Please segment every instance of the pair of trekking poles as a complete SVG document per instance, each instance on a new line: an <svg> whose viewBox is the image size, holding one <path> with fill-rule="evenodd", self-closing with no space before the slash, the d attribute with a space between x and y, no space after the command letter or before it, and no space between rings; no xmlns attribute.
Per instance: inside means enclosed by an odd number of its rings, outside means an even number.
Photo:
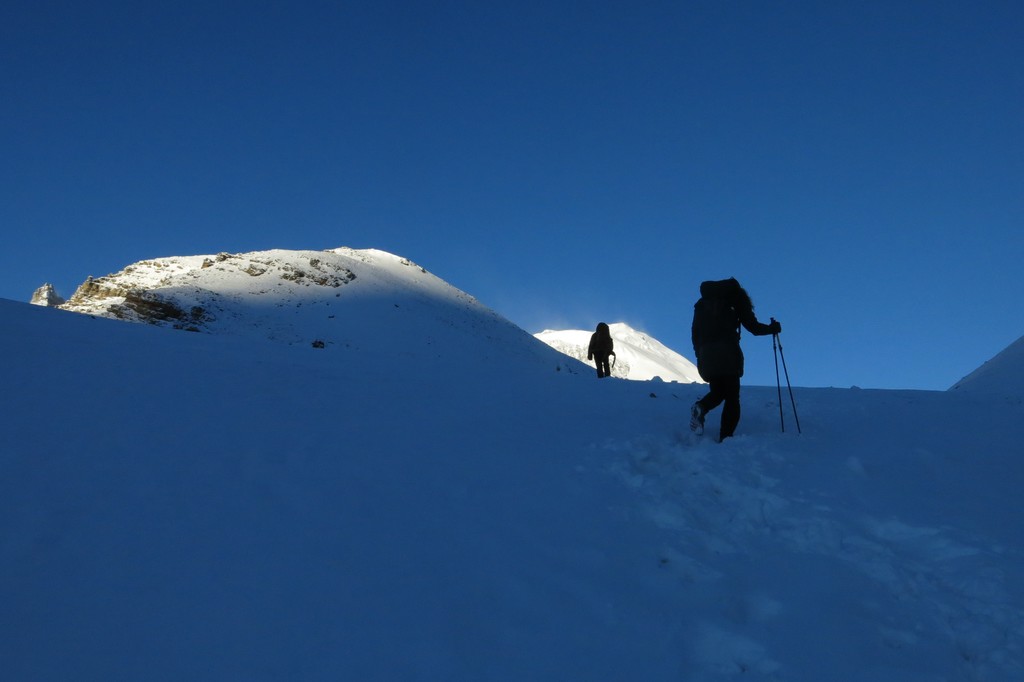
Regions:
<svg viewBox="0 0 1024 682"><path fill-rule="evenodd" d="M781 387L781 383L779 373L779 359L781 356L783 368L787 382L787 386L792 405L795 420L798 434L802 434L798 415L788 372L779 333L773 333L773 352L775 356L775 366L779 404L781 430L785 433L785 423L783 413L783 409ZM771 318L771 323L775 322L774 318Z"/></svg>

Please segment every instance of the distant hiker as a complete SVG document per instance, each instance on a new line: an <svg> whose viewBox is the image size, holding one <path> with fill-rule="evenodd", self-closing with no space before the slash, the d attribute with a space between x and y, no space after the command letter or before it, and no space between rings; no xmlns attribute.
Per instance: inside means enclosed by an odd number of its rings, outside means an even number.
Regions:
<svg viewBox="0 0 1024 682"><path fill-rule="evenodd" d="M609 326L603 322L597 325L595 333L592 334L588 350L587 360L596 360L596 369L598 378L603 378L611 375L611 371L609 363L609 357L615 355L614 348L614 343L610 333Z"/></svg>
<svg viewBox="0 0 1024 682"><path fill-rule="evenodd" d="M735 278L724 280L703 282L700 286L701 298L695 303L692 327L692 339L699 375L709 383L710 392L692 406L690 426L692 430L703 434L705 414L724 402L720 431L720 441L732 436L740 420L740 382L744 369L744 358L740 346L740 324L755 336L776 334L782 331L780 323L774 320L768 325L759 322L754 315L751 299Z"/></svg>

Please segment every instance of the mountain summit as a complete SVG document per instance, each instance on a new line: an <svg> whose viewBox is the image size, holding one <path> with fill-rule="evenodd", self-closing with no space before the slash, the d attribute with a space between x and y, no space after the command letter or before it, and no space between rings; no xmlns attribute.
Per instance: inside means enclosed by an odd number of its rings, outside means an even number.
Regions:
<svg viewBox="0 0 1024 682"><path fill-rule="evenodd" d="M529 334L467 294L405 258L378 250L360 250L344 247L323 251L280 250L159 258L141 261L107 276L87 279L60 309L199 332L263 338L287 344L302 344L325 349L369 349L433 359L465 344L464 336L482 337L493 359L525 358L557 368L566 365L565 359L531 338Z"/></svg>

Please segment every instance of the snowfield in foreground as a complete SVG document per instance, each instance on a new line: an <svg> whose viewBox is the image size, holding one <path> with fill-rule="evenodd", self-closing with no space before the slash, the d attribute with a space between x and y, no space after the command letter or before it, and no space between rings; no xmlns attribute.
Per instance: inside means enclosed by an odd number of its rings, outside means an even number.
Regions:
<svg viewBox="0 0 1024 682"><path fill-rule="evenodd" d="M1024 678L1024 462L1024 386L935 392L795 388L803 434L796 435L787 399L783 434L775 387L745 387L739 436L720 444L686 430L687 407L706 390L699 385L597 379L512 325L439 297L401 298L384 289L376 302L272 306L296 344L255 334L199 334L105 319L1 300L0 396L0 662L5 680L550 680L932 682L1017 682ZM313 348L298 317L347 319L338 343ZM389 328L428 334L430 345L386 338Z"/></svg>

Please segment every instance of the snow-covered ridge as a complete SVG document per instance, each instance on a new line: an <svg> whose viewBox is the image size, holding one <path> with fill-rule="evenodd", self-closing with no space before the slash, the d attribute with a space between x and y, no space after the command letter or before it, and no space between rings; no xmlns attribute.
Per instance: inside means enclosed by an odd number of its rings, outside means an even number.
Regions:
<svg viewBox="0 0 1024 682"><path fill-rule="evenodd" d="M564 359L537 342L530 335L467 294L408 259L379 250L342 247L323 251L273 250L244 253L169 257L143 260L107 276L88 279L60 309L193 331L263 338L290 344L304 344L327 349L372 349L380 352L435 357L463 344L459 339L467 335L486 338L494 355L528 357L555 368L565 364Z"/></svg>
<svg viewBox="0 0 1024 682"><path fill-rule="evenodd" d="M356 269L371 280L369 288L379 288L386 282L401 290L444 291L456 298L472 299L449 287L409 261L383 252L340 248L324 252L275 250L238 254L221 253L209 256L188 256L148 259L128 266L119 272L99 278L89 278L61 308L67 310L195 330L227 330L222 315L237 303L249 298L272 300L278 305L295 304L342 295L335 291L357 279ZM398 266L417 271L420 277L398 273Z"/></svg>
<svg viewBox="0 0 1024 682"><path fill-rule="evenodd" d="M686 383L703 383L694 364L686 358L647 334L637 330L624 323L609 324L610 332L615 345L616 356L612 376L633 380L648 380L658 378L664 381ZM587 362L587 353L592 331L576 330L545 330L534 336L559 351L583 362Z"/></svg>
<svg viewBox="0 0 1024 682"><path fill-rule="evenodd" d="M1021 337L999 353L956 383L950 390L954 390L1004 396L1013 396L1019 400L1024 398L1024 337Z"/></svg>

